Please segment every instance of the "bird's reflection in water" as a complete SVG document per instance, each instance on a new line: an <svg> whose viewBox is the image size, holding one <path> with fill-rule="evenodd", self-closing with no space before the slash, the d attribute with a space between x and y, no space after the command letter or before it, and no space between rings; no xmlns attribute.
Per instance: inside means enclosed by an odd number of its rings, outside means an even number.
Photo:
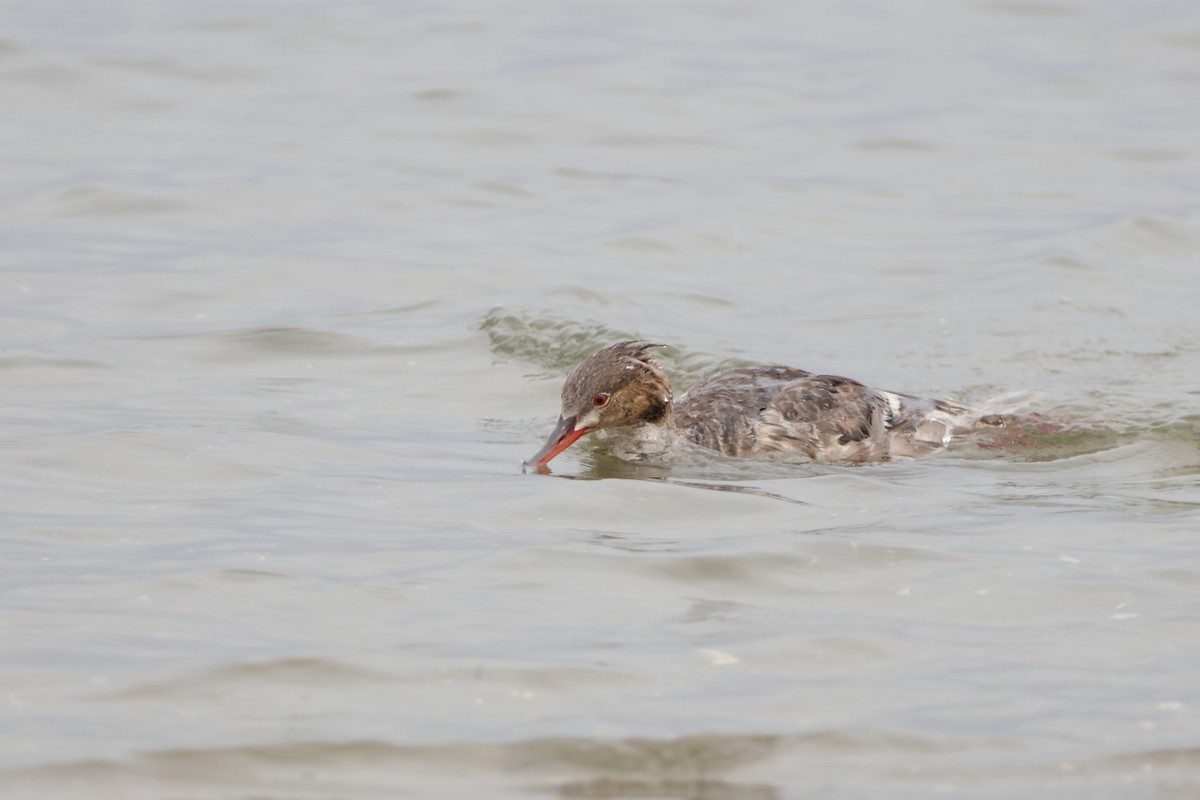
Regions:
<svg viewBox="0 0 1200 800"><path fill-rule="evenodd" d="M533 465L523 462L522 471L572 480L628 479L658 482L713 491L733 492L769 498L799 505L809 505L804 501L743 483L734 483L752 478L768 479L811 477L819 472L799 469L796 465L767 465L757 462L743 464L736 460L715 456L713 464L703 466L691 465L684 469L659 464L631 462L616 457L599 449L586 454L580 463L581 471L577 474L556 474L546 465Z"/></svg>

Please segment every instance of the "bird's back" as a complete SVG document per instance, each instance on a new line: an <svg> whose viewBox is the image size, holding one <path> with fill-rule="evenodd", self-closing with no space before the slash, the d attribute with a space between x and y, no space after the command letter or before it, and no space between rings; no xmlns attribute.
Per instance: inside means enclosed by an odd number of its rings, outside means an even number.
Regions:
<svg viewBox="0 0 1200 800"><path fill-rule="evenodd" d="M695 444L737 457L779 461L813 461L835 463L857 463L919 456L946 446L954 431L971 426L978 417L970 409L953 403L878 390L844 377L820 375L789 367L756 367L735 369L716 374L693 385L675 405L675 421L680 433Z"/></svg>

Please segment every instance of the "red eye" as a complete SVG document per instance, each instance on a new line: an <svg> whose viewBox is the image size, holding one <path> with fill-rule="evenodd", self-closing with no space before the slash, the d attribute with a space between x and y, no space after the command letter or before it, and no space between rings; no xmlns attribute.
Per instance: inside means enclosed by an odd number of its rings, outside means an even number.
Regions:
<svg viewBox="0 0 1200 800"><path fill-rule="evenodd" d="M602 407L606 405L609 399L609 395L606 393L598 393L591 399L595 407Z"/></svg>

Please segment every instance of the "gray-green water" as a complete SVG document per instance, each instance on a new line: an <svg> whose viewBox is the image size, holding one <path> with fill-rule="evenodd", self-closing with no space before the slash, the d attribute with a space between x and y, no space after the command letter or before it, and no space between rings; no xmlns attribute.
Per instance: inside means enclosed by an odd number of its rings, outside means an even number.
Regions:
<svg viewBox="0 0 1200 800"><path fill-rule="evenodd" d="M0 619L0 795L17 798L230 798L563 797L752 800L830 797L1192 797L1200 788L1200 8L1192 2L634 3L62 3L9 7L0 30L0 288ZM591 350L632 335L674 344L664 357L678 383L733 363L781 363L854 377L879 387L969 400L1035 389L1036 411L1069 427L1027 430L1001 450L965 445L928 460L853 469L716 462L667 471L625 464L590 442L558 458L553 477L520 473L554 422L564 373Z"/></svg>

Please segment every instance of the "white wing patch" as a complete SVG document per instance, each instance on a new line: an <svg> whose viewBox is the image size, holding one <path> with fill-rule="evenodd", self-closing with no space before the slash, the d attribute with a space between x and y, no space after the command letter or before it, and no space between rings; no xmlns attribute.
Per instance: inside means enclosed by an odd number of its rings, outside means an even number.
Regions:
<svg viewBox="0 0 1200 800"><path fill-rule="evenodd" d="M886 399L893 416L899 415L902 405L902 397L892 392L882 391L879 393Z"/></svg>

